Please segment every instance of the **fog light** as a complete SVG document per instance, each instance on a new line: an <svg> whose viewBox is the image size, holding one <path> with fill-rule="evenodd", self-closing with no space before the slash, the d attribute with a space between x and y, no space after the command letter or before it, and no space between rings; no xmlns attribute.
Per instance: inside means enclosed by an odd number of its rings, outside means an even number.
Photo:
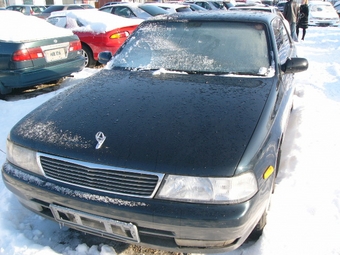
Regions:
<svg viewBox="0 0 340 255"><path fill-rule="evenodd" d="M175 238L175 241L178 246L191 247L197 247L201 248L212 247L224 247L229 245L235 242L236 239L230 240L218 240L214 241L208 240L201 240L185 239L181 239Z"/></svg>

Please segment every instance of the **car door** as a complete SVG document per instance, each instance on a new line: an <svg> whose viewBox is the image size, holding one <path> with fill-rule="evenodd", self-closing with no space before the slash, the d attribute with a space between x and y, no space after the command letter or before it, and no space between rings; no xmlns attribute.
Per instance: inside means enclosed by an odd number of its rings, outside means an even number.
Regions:
<svg viewBox="0 0 340 255"><path fill-rule="evenodd" d="M279 16L278 18L274 19L272 23L276 44L276 48L278 56L278 64L279 68L278 70L277 93L277 97L275 107L273 114L274 115L282 116L282 120L280 122L280 128L283 134L288 122L289 115L293 101L293 96L295 89L293 83L294 74L286 74L280 70L283 65L287 62L287 60L293 57L296 57L296 48L292 39L290 35L289 31L284 22Z"/></svg>

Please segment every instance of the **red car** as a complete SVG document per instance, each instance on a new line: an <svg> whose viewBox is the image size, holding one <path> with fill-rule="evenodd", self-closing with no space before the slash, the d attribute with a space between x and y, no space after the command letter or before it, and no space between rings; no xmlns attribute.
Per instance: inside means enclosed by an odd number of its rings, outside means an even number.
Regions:
<svg viewBox="0 0 340 255"><path fill-rule="evenodd" d="M83 53L86 59L86 67L93 67L96 65L98 58L98 54L103 51L109 51L114 54L127 38L138 26L143 20L139 19L129 19L103 12L99 12L96 10L74 10L68 11L53 12L51 16L46 20L54 25L72 30L79 38L82 44Z"/></svg>

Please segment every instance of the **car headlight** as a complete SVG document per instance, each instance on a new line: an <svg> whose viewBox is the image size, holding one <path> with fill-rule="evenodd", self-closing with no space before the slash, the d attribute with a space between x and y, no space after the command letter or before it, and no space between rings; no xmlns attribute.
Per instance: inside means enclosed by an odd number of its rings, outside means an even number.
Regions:
<svg viewBox="0 0 340 255"><path fill-rule="evenodd" d="M7 140L7 160L11 163L23 169L28 170L37 174L42 175L44 175L43 174L40 167L39 167L37 159L37 155L35 151L19 146L15 144L8 139Z"/></svg>
<svg viewBox="0 0 340 255"><path fill-rule="evenodd" d="M182 201L194 203L223 203L234 204L243 202L255 195L258 189L256 178L252 172L247 172L237 176L228 178L221 178L199 177L186 176L168 175L165 179L156 197L160 199Z"/></svg>

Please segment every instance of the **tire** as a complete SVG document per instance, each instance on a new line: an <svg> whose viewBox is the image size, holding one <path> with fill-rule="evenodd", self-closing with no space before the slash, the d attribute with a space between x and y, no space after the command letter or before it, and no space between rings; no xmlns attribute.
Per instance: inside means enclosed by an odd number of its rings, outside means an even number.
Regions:
<svg viewBox="0 0 340 255"><path fill-rule="evenodd" d="M267 208L261 217L259 221L251 233L248 238L248 240L252 241L256 241L260 238L263 233L264 228L267 222Z"/></svg>
<svg viewBox="0 0 340 255"><path fill-rule="evenodd" d="M96 65L96 61L93 57L93 55L92 51L89 46L85 45L87 44L82 44L82 53L85 58L85 67L87 67L91 68L95 66Z"/></svg>

